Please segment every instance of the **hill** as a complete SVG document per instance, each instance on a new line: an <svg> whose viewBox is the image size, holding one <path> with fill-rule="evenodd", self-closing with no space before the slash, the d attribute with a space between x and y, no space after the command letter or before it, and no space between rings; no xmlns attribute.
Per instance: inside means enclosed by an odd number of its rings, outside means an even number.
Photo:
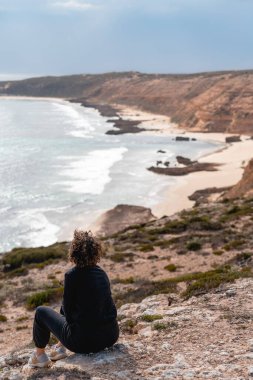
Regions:
<svg viewBox="0 0 253 380"><path fill-rule="evenodd" d="M169 116L173 121L186 130L213 132L227 132L253 135L253 71L244 71L218 72L181 75L144 74L136 72L112 73L93 75L78 75L58 77L45 77L14 81L0 82L0 95L12 95L54 97L65 98L80 101L83 105L98 107L105 116L114 116L116 112L114 105L131 106L141 110Z"/></svg>

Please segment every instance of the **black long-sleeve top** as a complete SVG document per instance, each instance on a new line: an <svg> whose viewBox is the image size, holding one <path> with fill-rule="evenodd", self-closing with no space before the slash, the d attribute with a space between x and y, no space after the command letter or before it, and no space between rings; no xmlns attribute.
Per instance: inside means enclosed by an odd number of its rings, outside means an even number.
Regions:
<svg viewBox="0 0 253 380"><path fill-rule="evenodd" d="M95 325L104 323L115 320L117 316L116 308L111 295L110 284L108 277L104 270L97 266L81 268L75 266L67 272L65 274L63 301L61 309L61 313L65 315L66 319L69 324L75 324L79 326Z"/></svg>

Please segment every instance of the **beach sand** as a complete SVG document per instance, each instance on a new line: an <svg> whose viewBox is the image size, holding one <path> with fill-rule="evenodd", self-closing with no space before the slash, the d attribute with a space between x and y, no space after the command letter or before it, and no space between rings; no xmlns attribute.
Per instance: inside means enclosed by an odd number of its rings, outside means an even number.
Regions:
<svg viewBox="0 0 253 380"><path fill-rule="evenodd" d="M211 187L222 187L235 185L241 178L246 164L253 156L253 140L249 139L249 136L241 135L241 142L232 143L226 144L224 139L232 134L218 133L209 133L189 132L180 128L175 124L171 122L170 118L162 115L158 115L141 111L137 109L128 107L118 106L120 110L120 117L132 120L144 120L139 126L148 130L141 133L149 134L169 135L173 134L178 135L184 135L188 137L206 141L224 143L224 147L199 158L198 162L210 162L220 164L218 170L213 172L202 171L189 174L178 178L177 184L163 192L163 196L164 200L158 204L151 207L152 211L155 216L160 217L164 215L171 215L184 209L190 208L194 205L194 201L190 201L188 197L197 190L204 189ZM213 195L213 200L220 195Z"/></svg>

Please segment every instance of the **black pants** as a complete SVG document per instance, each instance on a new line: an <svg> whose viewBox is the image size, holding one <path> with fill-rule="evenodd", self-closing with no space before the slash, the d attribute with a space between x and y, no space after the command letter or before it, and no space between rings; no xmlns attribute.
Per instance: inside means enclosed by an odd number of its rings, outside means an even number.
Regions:
<svg viewBox="0 0 253 380"><path fill-rule="evenodd" d="M116 320L108 322L102 325L82 327L75 325L69 325L66 320L65 316L56 312L51 308L43 306L40 306L36 309L33 328L33 339L37 348L45 348L49 341L51 332L63 345L71 351L78 353L84 353L97 352L113 345L118 340L119 334L119 328Z"/></svg>

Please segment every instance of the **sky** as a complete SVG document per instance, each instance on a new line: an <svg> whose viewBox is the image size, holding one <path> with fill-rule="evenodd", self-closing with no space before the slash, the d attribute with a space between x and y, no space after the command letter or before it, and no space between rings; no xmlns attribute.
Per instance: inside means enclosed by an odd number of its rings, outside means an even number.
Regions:
<svg viewBox="0 0 253 380"><path fill-rule="evenodd" d="M151 73L182 73L238 69L253 69L253 0L53 0L0 0L0 78L46 75L59 75L81 73L96 73L116 71L137 71Z"/></svg>

